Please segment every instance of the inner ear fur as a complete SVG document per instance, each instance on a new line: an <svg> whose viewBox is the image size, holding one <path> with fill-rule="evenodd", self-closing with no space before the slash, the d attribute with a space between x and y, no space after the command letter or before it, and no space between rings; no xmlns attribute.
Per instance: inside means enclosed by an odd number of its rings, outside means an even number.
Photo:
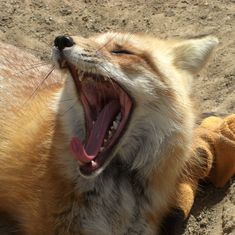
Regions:
<svg viewBox="0 0 235 235"><path fill-rule="evenodd" d="M214 49L218 43L219 42L217 38L213 36L204 36L204 37L185 40L183 40L175 44L173 48L173 64L179 69L185 70L190 72L191 73L198 73L204 66L207 62L211 55Z"/></svg>

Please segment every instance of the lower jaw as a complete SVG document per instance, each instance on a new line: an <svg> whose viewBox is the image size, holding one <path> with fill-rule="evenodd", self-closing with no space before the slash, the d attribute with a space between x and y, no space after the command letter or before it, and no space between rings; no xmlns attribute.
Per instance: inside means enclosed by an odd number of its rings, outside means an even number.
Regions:
<svg viewBox="0 0 235 235"><path fill-rule="evenodd" d="M107 148L104 152L97 156L94 160L97 165L97 167L93 168L91 163L87 163L79 166L81 174L85 177L88 178L93 177L98 175L105 170L105 169L110 163L113 159L115 157L118 146L120 143L120 139L123 138L124 133L126 132L126 128L124 126L122 129L116 138L116 139L112 140L115 142L113 144L111 141L111 145L107 147ZM128 123L130 120L130 115L126 121L125 125L128 125ZM113 137L115 138L115 133Z"/></svg>

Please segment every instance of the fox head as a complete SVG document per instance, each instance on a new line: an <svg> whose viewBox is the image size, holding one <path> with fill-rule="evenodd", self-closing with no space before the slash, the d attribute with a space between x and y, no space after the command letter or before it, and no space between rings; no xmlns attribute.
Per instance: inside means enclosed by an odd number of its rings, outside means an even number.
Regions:
<svg viewBox="0 0 235 235"><path fill-rule="evenodd" d="M95 177L109 167L110 163L117 161L128 169L140 171L144 175L150 174L153 169L160 168L161 164L167 164L168 160L175 161L175 170L180 167L180 163L187 161L187 153L190 148L192 131L194 124L194 116L189 96L193 76L204 67L218 41L215 37L210 36L188 39L161 40L154 37L138 34L112 33L105 33L100 35L86 38L75 36L60 36L55 39L53 50L53 60L61 70L68 74L61 94L58 109L59 114L65 112L60 118L67 141L67 145L70 149L70 156L64 156L65 162L74 174L78 174L90 178Z"/></svg>

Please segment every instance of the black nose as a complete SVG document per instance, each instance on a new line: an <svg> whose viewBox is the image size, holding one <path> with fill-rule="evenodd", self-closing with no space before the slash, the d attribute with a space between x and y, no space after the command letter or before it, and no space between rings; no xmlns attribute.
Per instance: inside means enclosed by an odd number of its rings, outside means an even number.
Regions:
<svg viewBox="0 0 235 235"><path fill-rule="evenodd" d="M75 44L72 38L68 36L64 36L65 35L61 36L57 36L54 41L54 46L58 48L61 52L65 47L71 47Z"/></svg>

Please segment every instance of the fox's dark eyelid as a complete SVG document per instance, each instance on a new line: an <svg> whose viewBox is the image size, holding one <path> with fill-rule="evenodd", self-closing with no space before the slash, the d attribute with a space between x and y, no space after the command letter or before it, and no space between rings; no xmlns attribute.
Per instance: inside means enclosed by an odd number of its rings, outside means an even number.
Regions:
<svg viewBox="0 0 235 235"><path fill-rule="evenodd" d="M111 53L114 54L125 54L132 55L134 54L130 51L123 49L118 49L116 50L112 50Z"/></svg>

